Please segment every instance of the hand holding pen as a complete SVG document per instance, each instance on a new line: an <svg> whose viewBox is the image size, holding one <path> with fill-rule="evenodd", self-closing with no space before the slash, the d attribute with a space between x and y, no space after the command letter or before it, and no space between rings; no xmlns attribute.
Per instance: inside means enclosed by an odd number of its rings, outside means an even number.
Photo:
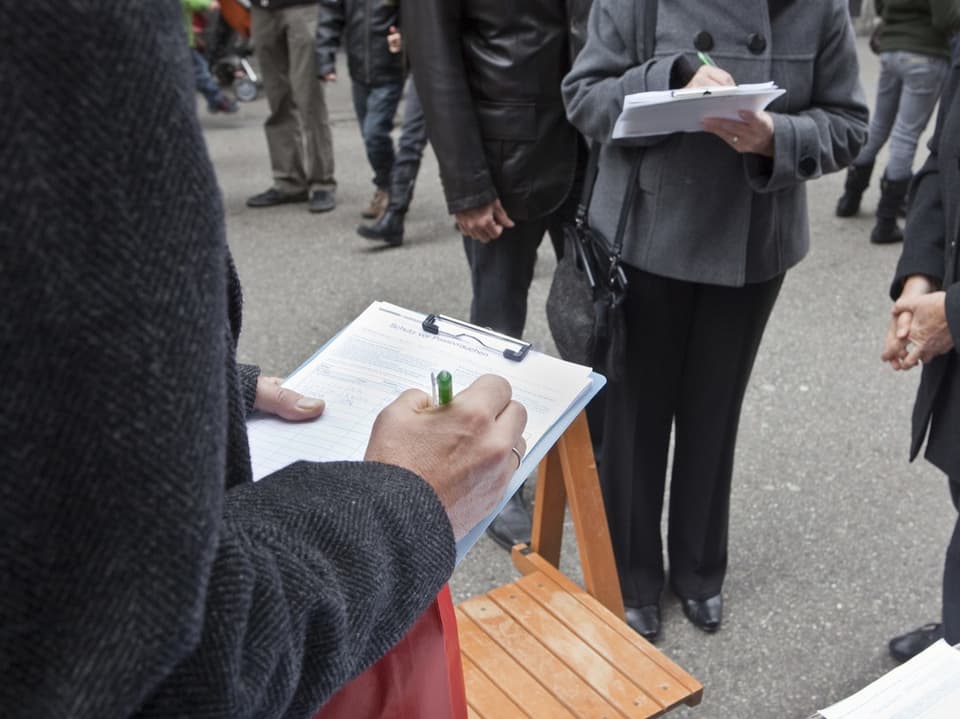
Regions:
<svg viewBox="0 0 960 719"><path fill-rule="evenodd" d="M733 77L726 71L718 67L709 55L703 52L698 52L697 55L701 62L700 66L685 87L688 88L703 87L734 86L736 83Z"/></svg>
<svg viewBox="0 0 960 719"><path fill-rule="evenodd" d="M517 467L517 459L526 453L526 445L522 435L527 419L526 409L513 399L510 383L495 375L483 375L444 405L436 407L428 394L420 390L409 389L381 412L374 424L364 460L401 466L417 474L432 486L447 512L456 538L460 539L495 507Z"/></svg>
<svg viewBox="0 0 960 719"><path fill-rule="evenodd" d="M765 111L753 112L741 111L739 120L723 118L705 118L702 124L704 131L717 135L733 149L740 154L751 153L772 157L774 148L774 126L772 117ZM702 64L685 87L732 86L736 84L734 78L726 71L718 67L710 56L703 52L697 52L698 57Z"/></svg>

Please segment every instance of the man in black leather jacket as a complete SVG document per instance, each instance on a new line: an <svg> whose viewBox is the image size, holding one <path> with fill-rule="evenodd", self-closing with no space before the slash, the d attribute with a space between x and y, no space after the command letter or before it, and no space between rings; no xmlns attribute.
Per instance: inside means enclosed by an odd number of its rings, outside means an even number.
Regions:
<svg viewBox="0 0 960 719"><path fill-rule="evenodd" d="M375 191L369 206L361 213L367 219L379 218L387 207L391 172L396 157L390 133L403 88L404 74L401 56L388 49L388 34L399 24L397 0L320 0L316 37L316 63L318 76L325 82L336 81L336 50L342 43L346 51L354 106L370 165L374 172Z"/></svg>
<svg viewBox="0 0 960 719"><path fill-rule="evenodd" d="M403 25L416 84L425 112L428 135L437 157L448 208L457 220L470 269L473 292L470 321L519 338L525 326L528 290L532 279L538 246L547 230L557 226L556 220L573 186L578 158L578 133L566 120L560 89L561 80L571 65L572 55L582 41L590 0L534 0L507 14L502 3L491 0L420 0L402 4ZM491 536L504 546L528 539L529 525L519 495L492 527ZM511 531L502 531L508 516Z"/></svg>

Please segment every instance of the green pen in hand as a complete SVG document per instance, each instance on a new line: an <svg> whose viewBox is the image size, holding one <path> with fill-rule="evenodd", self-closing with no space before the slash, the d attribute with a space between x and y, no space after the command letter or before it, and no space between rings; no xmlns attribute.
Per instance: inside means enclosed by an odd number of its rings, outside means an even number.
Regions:
<svg viewBox="0 0 960 719"><path fill-rule="evenodd" d="M433 391L433 403L436 408L450 403L453 397L452 376L447 370L442 370L436 373L431 373L431 380Z"/></svg>
<svg viewBox="0 0 960 719"><path fill-rule="evenodd" d="M697 56L702 64L717 67L716 63L713 60L708 54L702 51L698 51Z"/></svg>

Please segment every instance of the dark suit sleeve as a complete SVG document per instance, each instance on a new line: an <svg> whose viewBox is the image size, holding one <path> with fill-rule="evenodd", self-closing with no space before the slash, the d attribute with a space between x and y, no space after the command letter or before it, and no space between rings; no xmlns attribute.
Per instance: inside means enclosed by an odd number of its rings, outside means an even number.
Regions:
<svg viewBox="0 0 960 719"><path fill-rule="evenodd" d="M895 300L899 297L906 279L912 275L926 275L941 285L944 277L944 255L946 236L946 219L939 168L939 151L944 125L960 83L960 70L952 67L941 101L934 134L928 145L930 153L919 172L915 175L911 187L911 200L904 232L904 243L889 294ZM955 327L960 326L960 317L950 324Z"/></svg>
<svg viewBox="0 0 960 719"><path fill-rule="evenodd" d="M488 204L498 197L484 152L482 138L462 53L461 38L464 31L461 0L404 0L401 6L404 40L411 63L415 83L424 111L428 135L438 161L448 210L452 214Z"/></svg>

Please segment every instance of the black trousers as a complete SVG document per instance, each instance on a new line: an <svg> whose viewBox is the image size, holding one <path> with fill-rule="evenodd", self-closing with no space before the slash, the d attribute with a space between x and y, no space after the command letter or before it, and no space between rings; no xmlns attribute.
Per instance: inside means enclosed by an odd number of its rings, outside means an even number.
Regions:
<svg viewBox="0 0 960 719"><path fill-rule="evenodd" d="M960 447L957 440L957 433L960 426L960 366L955 355L946 358L945 373L936 391L928 434L926 438L925 459L947 474L950 493L958 515L953 532L946 551L942 589L942 617L946 640L952 644L960 643ZM934 368L925 366L924 372Z"/></svg>
<svg viewBox="0 0 960 719"><path fill-rule="evenodd" d="M952 645L960 643L960 477L952 476L949 479L949 486L954 505L958 512L958 516L946 553L942 592L942 619L944 626L946 641Z"/></svg>
<svg viewBox="0 0 960 719"><path fill-rule="evenodd" d="M667 461L672 427L675 431L668 527L670 584L681 597L701 599L720 593L727 563L729 501L735 446L741 405L762 335L783 280L782 275L765 282L733 288L677 281L627 267L629 289L626 304L627 334L627 369L624 381L607 386L603 450L599 471L624 600L629 607L658 603L665 579L661 526Z"/></svg>

